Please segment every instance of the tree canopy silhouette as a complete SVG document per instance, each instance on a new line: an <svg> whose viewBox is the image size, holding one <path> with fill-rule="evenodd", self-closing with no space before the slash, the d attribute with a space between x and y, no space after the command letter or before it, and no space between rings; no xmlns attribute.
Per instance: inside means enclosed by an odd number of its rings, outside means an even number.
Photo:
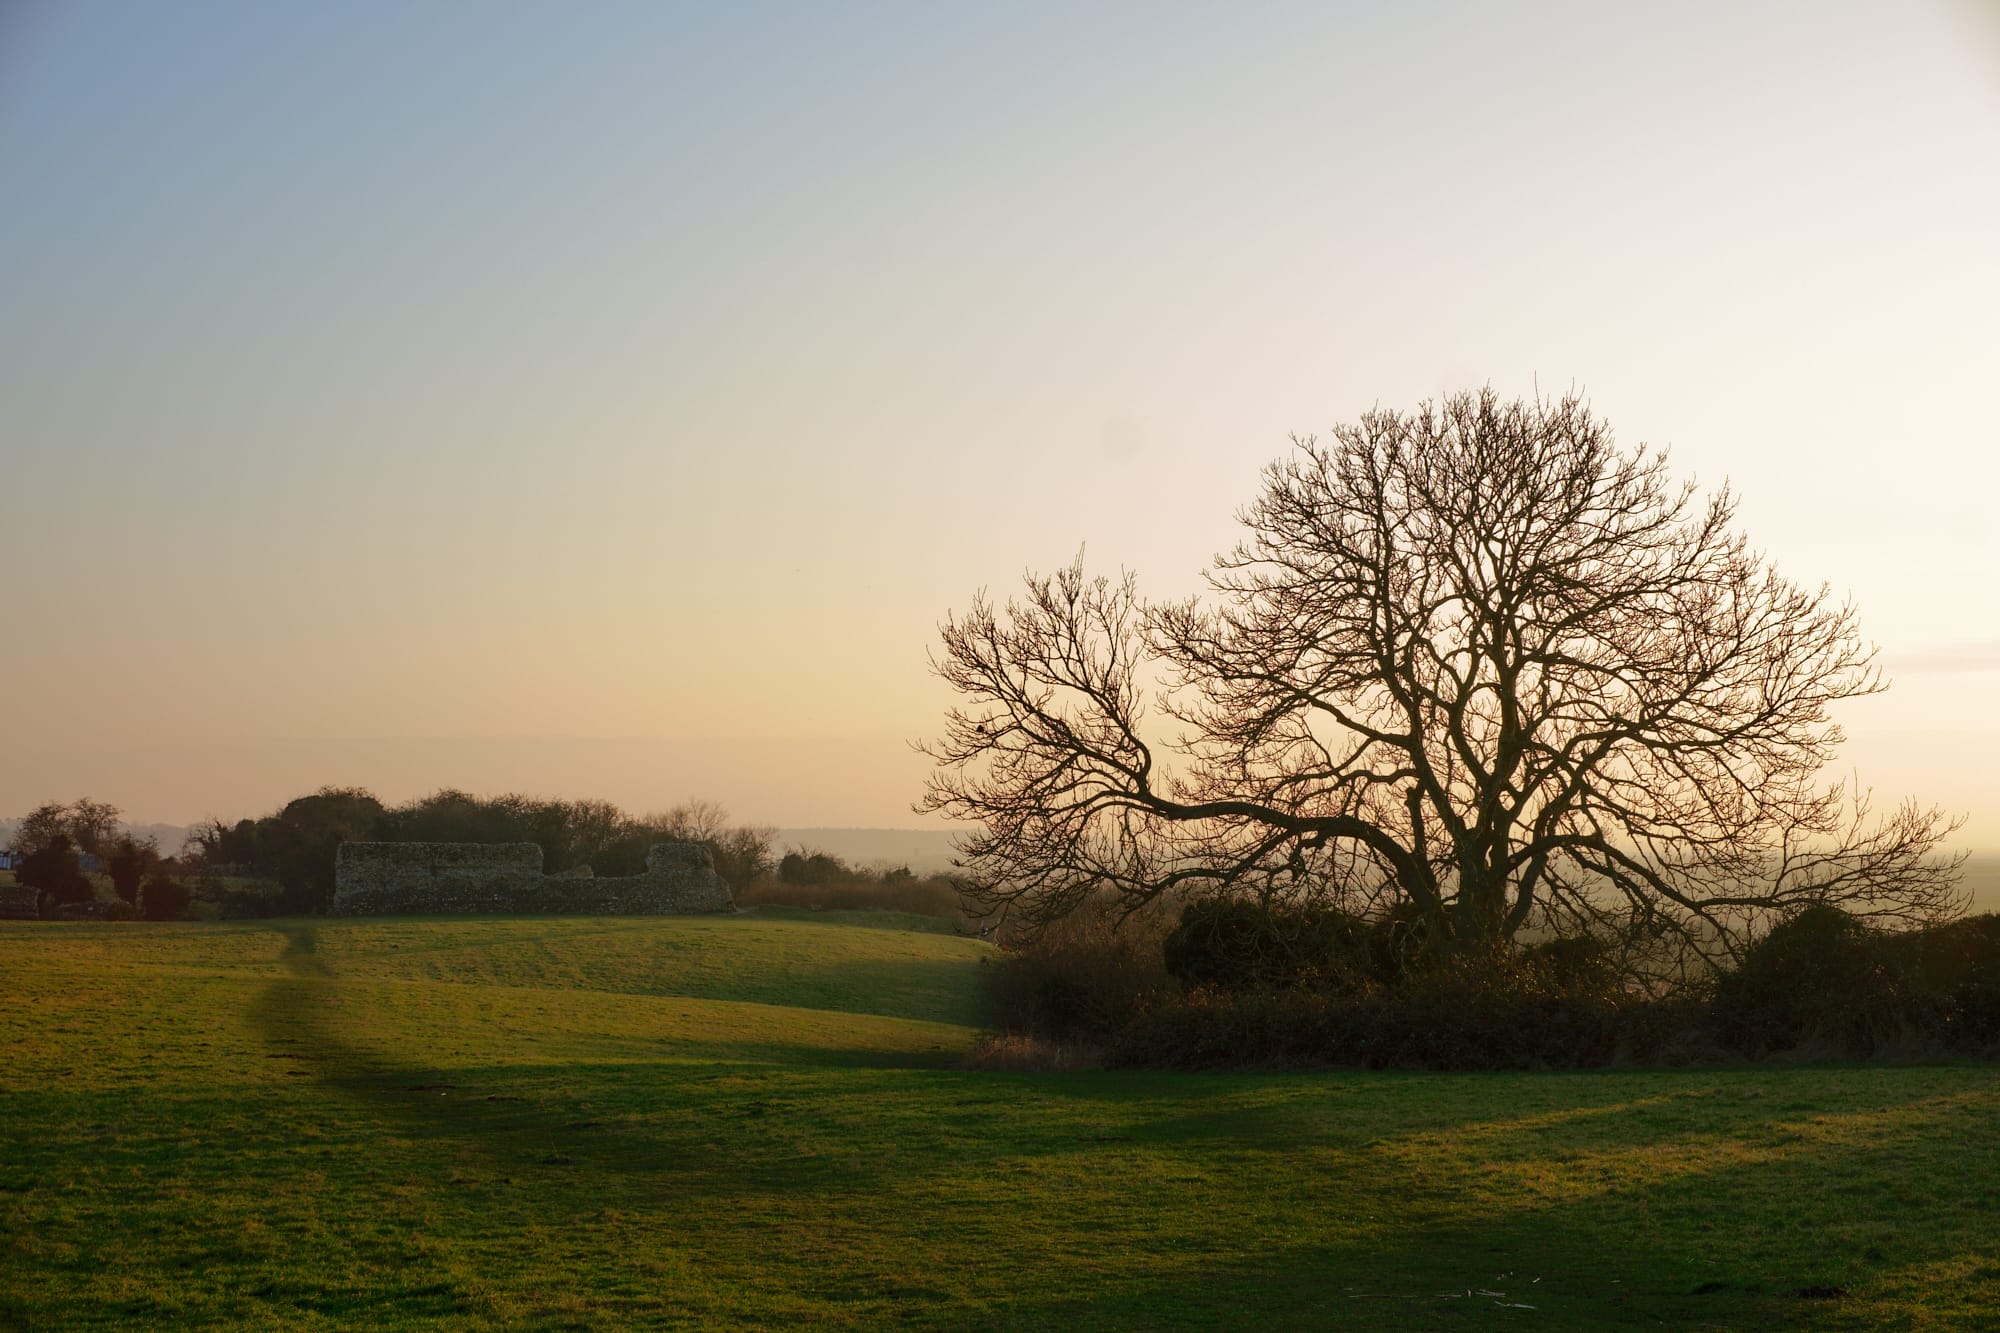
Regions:
<svg viewBox="0 0 2000 1333"><path fill-rule="evenodd" d="M997 608L984 593L944 623L934 668L962 696L930 752L938 764L919 809L977 823L962 856L987 905L1046 922L1106 888L1135 904L1176 889L1316 900L1407 915L1440 941L1501 941L1528 929L1666 941L1709 955L1733 950L1772 913L1824 901L1874 916L1926 921L1955 911L1955 862L1936 854L1952 821L1911 802L1877 817L1865 792L1821 779L1842 738L1829 706L1885 688L1850 606L1787 580L1734 528L1735 498L1673 480L1660 451L1622 447L1580 399L1504 403L1490 390L1400 412L1379 409L1267 467L1262 493L1241 515L1248 536L1208 570L1209 595L1160 605L1141 598L1133 576L1088 578L1079 560Z"/></svg>

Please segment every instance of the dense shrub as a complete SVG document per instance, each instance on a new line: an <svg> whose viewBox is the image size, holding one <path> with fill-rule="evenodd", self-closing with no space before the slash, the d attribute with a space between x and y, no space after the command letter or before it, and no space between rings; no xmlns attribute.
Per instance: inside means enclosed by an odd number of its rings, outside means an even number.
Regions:
<svg viewBox="0 0 2000 1333"><path fill-rule="evenodd" d="M993 1072L1034 1073L1063 1072L1102 1068L1103 1052L1101 1045L1085 1041L1057 1041L1011 1033L990 1033L982 1036L961 1060L964 1068Z"/></svg>
<svg viewBox="0 0 2000 1333"><path fill-rule="evenodd" d="M1343 1066L1375 1068L1484 1069L1599 1066L1621 1059L1655 1059L1699 1043L1690 1029L1700 1012L1659 1005L1606 984L1596 968L1571 977L1552 964L1549 950L1447 958L1405 972L1393 983L1362 993L1299 988L1240 991L1199 990L1148 1009L1116 1035L1110 1050L1113 1062L1195 1068L1219 1065Z"/></svg>
<svg viewBox="0 0 2000 1333"><path fill-rule="evenodd" d="M63 907L90 902L96 897L92 884L82 870L75 847L66 833L56 833L19 863L15 870L15 881L36 891L38 913L46 916Z"/></svg>
<svg viewBox="0 0 2000 1333"><path fill-rule="evenodd" d="M157 845L151 837L140 838L129 834L121 834L102 846L102 859L114 892L119 899L129 905L136 904L142 882L160 861Z"/></svg>
<svg viewBox="0 0 2000 1333"><path fill-rule="evenodd" d="M148 921L178 920L186 916L192 900L191 890L183 883L167 874L155 874L145 881L138 894L138 911Z"/></svg>
<svg viewBox="0 0 2000 1333"><path fill-rule="evenodd" d="M105 900L93 897L86 900L76 900L48 906L45 915L55 920L76 921L102 921L121 922L135 920L138 914L131 905L116 899Z"/></svg>
<svg viewBox="0 0 2000 1333"><path fill-rule="evenodd" d="M1241 899L1212 899L1190 903L1162 944L1165 970L1189 990L1210 989L1230 992L1297 987L1356 991L1377 980L1367 947L1367 924L1329 907L1290 908Z"/></svg>
<svg viewBox="0 0 2000 1333"><path fill-rule="evenodd" d="M1163 963L1163 942L1175 922L1172 908L1156 904L1127 915L1110 899L1096 899L1031 936L1011 941L1001 957L987 963L987 991L995 1025L1003 1031L1055 1041L1100 1040L1113 1036L1179 990Z"/></svg>
<svg viewBox="0 0 2000 1333"><path fill-rule="evenodd" d="M745 907L767 904L803 907L816 910L879 910L905 912L963 920L958 882L944 876L894 878L850 875L822 883L796 884L768 877L758 880L736 896L738 904Z"/></svg>
<svg viewBox="0 0 2000 1333"><path fill-rule="evenodd" d="M1624 990L1610 951L1595 940L1558 940L1482 954L1432 954L1418 922L1405 914L1363 919L1324 907L1292 908L1206 899L1179 910L1161 903L1121 927L1110 903L1095 903L1011 950L991 976L997 1018L1007 1032L1040 1040L1101 1042L1114 1063L1192 1067L1247 1064L1477 1069L1600 1065L1619 1059L1665 1058L1702 1047L1699 1007L1655 1005Z"/></svg>
<svg viewBox="0 0 2000 1333"><path fill-rule="evenodd" d="M1397 983L1405 974L1422 966L1429 950L1422 914L1409 907L1380 916L1361 917L1324 905L1291 906L1240 899L1205 899L1188 904L1164 944L1165 967L1186 989L1231 992L1299 988L1354 995Z"/></svg>
<svg viewBox="0 0 2000 1333"><path fill-rule="evenodd" d="M783 855L778 864L778 877L784 884L800 886L821 886L849 877L852 873L840 858L822 852L793 850Z"/></svg>
<svg viewBox="0 0 2000 1333"><path fill-rule="evenodd" d="M1865 924L1832 905L1812 905L1786 918L1747 950L1736 969L1719 977L1713 1004L1719 1034L1727 1045L1754 1057L1793 1049L1828 1055L1866 1055L1893 1045L1907 1045L1933 1027L1929 999Z"/></svg>
<svg viewBox="0 0 2000 1333"><path fill-rule="evenodd" d="M1937 997L1939 1034L1944 1044L1954 1050L1988 1052L2000 1046L2000 914L1988 913L1951 922L1905 937L1891 937L1890 950L1906 956L1903 966L1925 992Z"/></svg>
<svg viewBox="0 0 2000 1333"><path fill-rule="evenodd" d="M1985 1050L2000 1042L2000 918L1989 913L1912 932L1882 933L1831 905L1814 905L1782 921L1745 953L1738 969L1719 978L1714 999L1715 1022L1721 1038L1733 1048L1754 1056L1793 1051L1834 1056Z"/></svg>
<svg viewBox="0 0 2000 1333"><path fill-rule="evenodd" d="M1120 934L1107 907L1095 905L1012 951L992 972L996 1015L1006 1033L1032 1041L1095 1044L1111 1063L1195 1068L1250 1065L1449 1069L1585 1067L1625 1062L1674 1064L1787 1054L1850 1056L2000 1052L2000 914L1975 917L1918 931L1885 934L1832 907L1810 907L1782 921L1747 951L1737 968L1663 997L1628 989L1618 953L1595 937L1557 937L1475 954L1428 949L1414 920L1369 920L1318 909L1265 909L1254 903L1203 902L1189 906L1169 930L1167 909L1156 909L1142 930Z"/></svg>
<svg viewBox="0 0 2000 1333"><path fill-rule="evenodd" d="M1586 935L1554 937L1529 943L1521 948L1517 956L1522 969L1544 986L1562 993L1615 999L1623 996L1624 988L1615 953L1602 939Z"/></svg>

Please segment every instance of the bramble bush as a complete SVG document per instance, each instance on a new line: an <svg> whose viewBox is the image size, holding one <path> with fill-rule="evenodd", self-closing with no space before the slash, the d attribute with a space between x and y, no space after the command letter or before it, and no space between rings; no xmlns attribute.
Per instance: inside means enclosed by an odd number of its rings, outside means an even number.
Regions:
<svg viewBox="0 0 2000 1333"><path fill-rule="evenodd" d="M37 913L46 917L62 907L90 902L95 896L91 882L81 869L78 854L67 833L58 833L19 862L15 871L16 882L37 891Z"/></svg>
<svg viewBox="0 0 2000 1333"><path fill-rule="evenodd" d="M1369 924L1332 908L1315 906L1289 910L1271 909L1253 900L1207 899L1189 903L1163 943L1163 966L1185 989L1234 993L1287 988L1353 990L1366 988L1382 980L1368 949Z"/></svg>
<svg viewBox="0 0 2000 1333"><path fill-rule="evenodd" d="M1891 937L1888 947L1892 956L1902 955L1902 965L1913 976L1916 985L1942 999L1937 1016L1942 1042L1950 1049L1984 1053L2000 1051L2000 913L1986 913L1941 925L1906 937Z"/></svg>
<svg viewBox="0 0 2000 1333"><path fill-rule="evenodd" d="M145 880L137 895L137 907L140 915L147 921L166 921L183 919L187 915L193 897L187 885L169 875L156 873Z"/></svg>
<svg viewBox="0 0 2000 1333"><path fill-rule="evenodd" d="M1003 1031L1059 1042L1105 1043L1179 991L1164 962L1164 943L1175 923L1174 905L1157 902L1127 915L1109 896L1093 899L1032 935L1006 941L1007 951L986 964L988 996L996 1026Z"/></svg>
<svg viewBox="0 0 2000 1333"><path fill-rule="evenodd" d="M1350 914L1328 905L1283 906L1247 900L1206 898L1188 902L1163 944L1165 969L1187 989L1233 993L1292 988L1343 993L1363 993L1397 982L1425 951L1422 916L1407 909L1373 917Z"/></svg>
<svg viewBox="0 0 2000 1333"><path fill-rule="evenodd" d="M1817 904L1792 915L1748 950L1737 968L1718 978L1712 1009L1718 1035L1730 1048L1755 1057L1788 1052L1835 1057L1985 1052L2000 1042L2000 917L1990 913L1911 932L1881 932L1835 907Z"/></svg>
<svg viewBox="0 0 2000 1333"><path fill-rule="evenodd" d="M1969 918L1918 931L1883 933L1831 905L1811 906L1781 921L1747 951L1736 968L1669 994L1647 993L1627 985L1613 950L1595 937L1565 937L1475 951L1427 951L1410 922L1240 902L1202 901L1177 910L1156 903L1140 929L1119 932L1110 904L1095 903L1031 939L1016 941L991 971L990 989L999 1029L1023 1040L1095 1044L1109 1063L1192 1068L1231 1066L1332 1066L1468 1070L1682 1063L1780 1056L1909 1056L2000 1052L2000 915Z"/></svg>
<svg viewBox="0 0 2000 1333"><path fill-rule="evenodd" d="M1649 1060L1666 1054L1686 1016L1659 1009L1659 1002L1605 985L1596 974L1567 975L1532 950L1447 956L1409 967L1392 981L1363 989L1269 988L1235 992L1198 989L1148 1009L1111 1041L1112 1063L1196 1068L1223 1065L1322 1066L1477 1070L1600 1066L1622 1060Z"/></svg>

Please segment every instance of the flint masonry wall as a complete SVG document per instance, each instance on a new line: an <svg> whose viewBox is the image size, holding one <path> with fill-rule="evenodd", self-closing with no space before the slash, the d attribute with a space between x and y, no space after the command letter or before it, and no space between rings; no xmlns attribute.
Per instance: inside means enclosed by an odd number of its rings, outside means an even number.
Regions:
<svg viewBox="0 0 2000 1333"><path fill-rule="evenodd" d="M706 847L690 843L659 843L648 849L645 873L626 877L595 877L586 870L551 876L542 873L542 851L536 844L418 843L346 842L337 847L335 892L330 911L337 915L565 914L572 915L663 915L729 911L735 906L727 887L713 869Z"/></svg>

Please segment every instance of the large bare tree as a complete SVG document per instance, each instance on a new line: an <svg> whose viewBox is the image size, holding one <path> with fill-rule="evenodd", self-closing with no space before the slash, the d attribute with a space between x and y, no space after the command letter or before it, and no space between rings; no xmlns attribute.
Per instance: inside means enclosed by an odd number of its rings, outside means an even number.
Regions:
<svg viewBox="0 0 2000 1333"><path fill-rule="evenodd" d="M1441 940L1494 942L1528 929L1601 932L1727 953L1773 912L1825 900L1877 917L1926 921L1955 911L1956 862L1937 853L1951 821L1909 802L1878 817L1863 793L1822 779L1841 737L1829 706L1885 688L1849 606L1787 580L1733 528L1734 498L1673 481L1660 452L1622 447L1580 399L1503 403L1490 390L1401 413L1379 409L1265 469L1263 493L1241 516L1249 535L1209 571L1210 596L1167 605L1143 601L1133 579L1087 578L1080 560L997 609L984 594L944 624L935 668L962 696L931 752L939 766L918 808L977 823L961 859L987 903L1045 922L1106 888L1137 904L1174 890L1336 897L1348 906L1420 914Z"/></svg>

